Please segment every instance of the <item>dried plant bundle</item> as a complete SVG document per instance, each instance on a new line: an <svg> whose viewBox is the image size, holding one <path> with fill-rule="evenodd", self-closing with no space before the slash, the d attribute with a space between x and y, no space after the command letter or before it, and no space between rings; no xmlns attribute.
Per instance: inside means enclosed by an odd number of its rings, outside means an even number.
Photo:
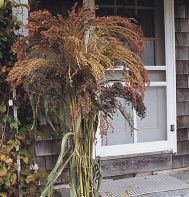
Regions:
<svg viewBox="0 0 189 197"><path fill-rule="evenodd" d="M45 196L57 178L68 163L70 164L70 176L71 196L81 197L98 196L98 191L100 182L99 161L93 159L92 155L93 151L93 145L99 119L99 111L106 124L109 116L111 118L118 108L132 127L132 121L128 113L117 99L119 97L124 98L126 103L131 105L137 112L140 117L144 117L146 108L143 103L145 87L149 82L148 76L140 57L143 52L143 35L142 31L135 21L116 16L104 17L95 17L95 11L85 6L79 9L75 5L69 12L69 16L66 20L62 15L53 16L47 11L41 11L30 13L28 26L29 34L15 43L14 48L14 52L17 56L17 61L13 68L10 72L7 79L13 88L23 85L28 94L33 101L34 107L34 119L37 119L37 112L39 108L43 107L49 124L53 127L52 116L57 116L64 134L60 156L54 169L50 175L45 189L41 196ZM122 74L125 80L123 84L117 81L112 81L106 77L106 71L115 69L119 64L123 67ZM66 150L70 153L66 161L64 161ZM70 125L65 120L65 116L70 117ZM71 142L70 148L65 145L68 140ZM41 102L34 102L39 99ZM34 127L37 121L34 121Z"/></svg>

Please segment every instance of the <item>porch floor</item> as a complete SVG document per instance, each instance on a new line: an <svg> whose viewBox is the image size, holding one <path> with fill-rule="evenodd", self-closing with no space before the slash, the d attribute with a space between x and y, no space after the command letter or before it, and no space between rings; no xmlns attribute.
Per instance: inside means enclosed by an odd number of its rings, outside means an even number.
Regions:
<svg viewBox="0 0 189 197"><path fill-rule="evenodd" d="M186 170L172 173L161 174L159 175L146 176L146 178L150 178L152 180L155 178L155 176L160 178L157 180L153 180L158 182L154 183L155 185L152 184L152 181L151 182L152 185L149 185L149 188L145 189L145 187L142 195L142 192L137 194L137 193L132 194L131 192L132 186L128 180L140 180L141 178L141 188L137 188L141 191L143 186L144 188L144 181L142 181L142 178L144 179L144 177L140 177L129 178L118 180L112 181L114 180L105 180L102 185L102 197L189 197L189 169ZM58 187L54 195L56 197L67 197L69 196L68 191L69 191L68 187L66 188L60 186L58 190ZM125 193L127 192L124 191L130 191L130 195L128 194L129 192ZM110 193L112 189L114 193ZM160 182L162 183L164 184L160 184ZM159 187L159 191L157 191L158 189ZM107 191L107 193L104 192ZM162 187L159 186L161 185ZM136 187L134 188L137 189Z"/></svg>
<svg viewBox="0 0 189 197"><path fill-rule="evenodd" d="M166 196L167 197L169 196L174 197L179 196L177 197L189 196L189 184L186 183L172 176L167 175L163 174L165 175L156 175L141 177L130 178L118 180L112 181L114 180L107 180L103 182L102 187L102 197L140 197L138 196L145 197L162 197Z"/></svg>

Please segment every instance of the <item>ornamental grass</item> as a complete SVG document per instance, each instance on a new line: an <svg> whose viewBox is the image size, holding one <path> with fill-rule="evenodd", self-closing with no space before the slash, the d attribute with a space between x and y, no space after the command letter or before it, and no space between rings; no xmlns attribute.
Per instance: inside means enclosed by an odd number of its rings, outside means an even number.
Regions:
<svg viewBox="0 0 189 197"><path fill-rule="evenodd" d="M62 15L53 16L47 10L30 13L28 21L28 36L22 38L14 44L13 50L17 57L17 61L8 76L7 80L14 89L22 85L29 96L33 111L33 124L31 130L37 126L39 112L43 111L47 121L54 131L57 129L61 132L62 138L61 150L57 162L49 176L45 188L40 197L44 197L52 192L52 187L59 176L66 167L69 167L70 183L70 197L88 197L99 196L100 180L101 180L99 158L93 158L93 150L98 123L102 118L101 130L102 136L106 131L110 120L119 109L131 126L133 126L131 117L127 111L118 100L119 97L125 99L125 102L130 105L136 110L138 116L144 118L146 109L143 103L145 87L149 83L147 73L141 60L141 55L144 49L144 43L142 30L136 23L136 21L116 16L104 17L95 17L95 11L86 6L79 8L75 5L69 12L69 17L65 19ZM106 78L106 71L115 69L119 65L123 66L122 74L124 78L124 82L114 81ZM58 126L55 126L55 121Z"/></svg>

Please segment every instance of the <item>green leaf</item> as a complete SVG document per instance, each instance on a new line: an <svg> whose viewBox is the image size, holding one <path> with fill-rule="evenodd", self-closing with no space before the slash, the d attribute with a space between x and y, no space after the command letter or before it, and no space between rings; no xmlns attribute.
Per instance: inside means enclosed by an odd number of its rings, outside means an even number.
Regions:
<svg viewBox="0 0 189 197"><path fill-rule="evenodd" d="M47 170L43 169L44 168L39 168L37 171L40 177L40 180L41 184L47 183L46 182L48 176L48 174Z"/></svg>
<svg viewBox="0 0 189 197"><path fill-rule="evenodd" d="M7 171L6 167L2 166L0 166L0 177L3 177L7 175Z"/></svg>
<svg viewBox="0 0 189 197"><path fill-rule="evenodd" d="M27 182L25 183L29 183L35 181L35 179L34 175L29 175L27 176L25 181Z"/></svg>
<svg viewBox="0 0 189 197"><path fill-rule="evenodd" d="M14 121L14 118L10 115L9 115L5 118L6 122L10 123Z"/></svg>
<svg viewBox="0 0 189 197"><path fill-rule="evenodd" d="M19 144L20 146L20 141L18 140L9 140L7 144L12 145L14 147L18 146Z"/></svg>
<svg viewBox="0 0 189 197"><path fill-rule="evenodd" d="M23 22L21 20L17 20L16 23L18 26L22 26L23 24Z"/></svg>
<svg viewBox="0 0 189 197"><path fill-rule="evenodd" d="M8 119L8 117L6 115L3 119L3 123L7 123Z"/></svg>
<svg viewBox="0 0 189 197"><path fill-rule="evenodd" d="M0 197L7 197L6 193L2 192L0 193Z"/></svg>
<svg viewBox="0 0 189 197"><path fill-rule="evenodd" d="M47 180L48 180L47 184L46 184L43 192L42 192L40 197L46 197L46 196L51 189L56 180L68 163L72 157L73 156L73 152L70 156L64 163L62 163L63 159L63 158L65 155L66 148L67 146L67 142L69 138L70 137L74 135L73 132L69 132L65 134L62 140L61 148L61 152L60 153L57 161L55 166L49 175Z"/></svg>
<svg viewBox="0 0 189 197"><path fill-rule="evenodd" d="M16 182L17 178L16 174L15 173L11 175L10 180L11 184L14 184Z"/></svg>
<svg viewBox="0 0 189 197"><path fill-rule="evenodd" d="M16 122L12 122L11 124L10 122L10 128L13 129L13 128L17 129L18 128L18 124Z"/></svg>
<svg viewBox="0 0 189 197"><path fill-rule="evenodd" d="M0 113L5 113L6 111L6 105L5 104L1 104L0 107Z"/></svg>
<svg viewBox="0 0 189 197"><path fill-rule="evenodd" d="M21 125L20 121L15 121L10 123L10 128L12 129L15 128L13 129L18 129L18 125L19 127Z"/></svg>
<svg viewBox="0 0 189 197"><path fill-rule="evenodd" d="M25 164L28 164L29 160L27 156L20 156L20 160L21 158Z"/></svg>
<svg viewBox="0 0 189 197"><path fill-rule="evenodd" d="M5 185L8 187L10 187L11 184L9 180L5 182Z"/></svg>
<svg viewBox="0 0 189 197"><path fill-rule="evenodd" d="M30 174L30 170L28 169L23 169L25 170L21 170L20 174L21 172L21 176L22 175L28 176Z"/></svg>

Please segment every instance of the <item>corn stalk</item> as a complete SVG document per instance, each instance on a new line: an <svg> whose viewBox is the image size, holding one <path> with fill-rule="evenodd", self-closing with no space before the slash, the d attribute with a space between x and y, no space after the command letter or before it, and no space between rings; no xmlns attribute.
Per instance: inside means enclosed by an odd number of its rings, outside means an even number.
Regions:
<svg viewBox="0 0 189 197"><path fill-rule="evenodd" d="M98 188L99 180L95 179L96 178L95 174L94 167L95 162L93 158L93 146L95 138L96 128L97 130L98 113L94 112L91 112L88 117L82 118L81 114L80 113L75 121L74 122L74 117L75 111L78 111L79 104L77 102L75 98L74 98L71 103L70 109L72 118L72 123L74 135L73 140L74 138L75 151L71 162L70 169L71 174L70 179L70 196L84 197L83 196L89 197L94 196L98 196Z"/></svg>
<svg viewBox="0 0 189 197"><path fill-rule="evenodd" d="M92 111L88 117L83 118L81 113L77 114L76 112L78 112L80 107L77 97L71 94L70 97L70 106L69 106L71 118L72 126L70 132L67 132L62 139L61 147L61 151L58 158L56 164L48 177L46 185L44 190L41 195L41 197L45 197L47 195L52 197L52 187L57 179L61 174L64 169L69 165L70 171L70 196L73 197L83 197L83 196L87 197L98 196L98 186L99 182L98 181L100 173L99 172L97 177L94 172L95 162L93 158L93 146L97 127L98 117L98 113L93 112ZM67 156L66 152L69 152L69 155ZM67 145L69 140L69 146ZM67 150L71 149L71 151Z"/></svg>

